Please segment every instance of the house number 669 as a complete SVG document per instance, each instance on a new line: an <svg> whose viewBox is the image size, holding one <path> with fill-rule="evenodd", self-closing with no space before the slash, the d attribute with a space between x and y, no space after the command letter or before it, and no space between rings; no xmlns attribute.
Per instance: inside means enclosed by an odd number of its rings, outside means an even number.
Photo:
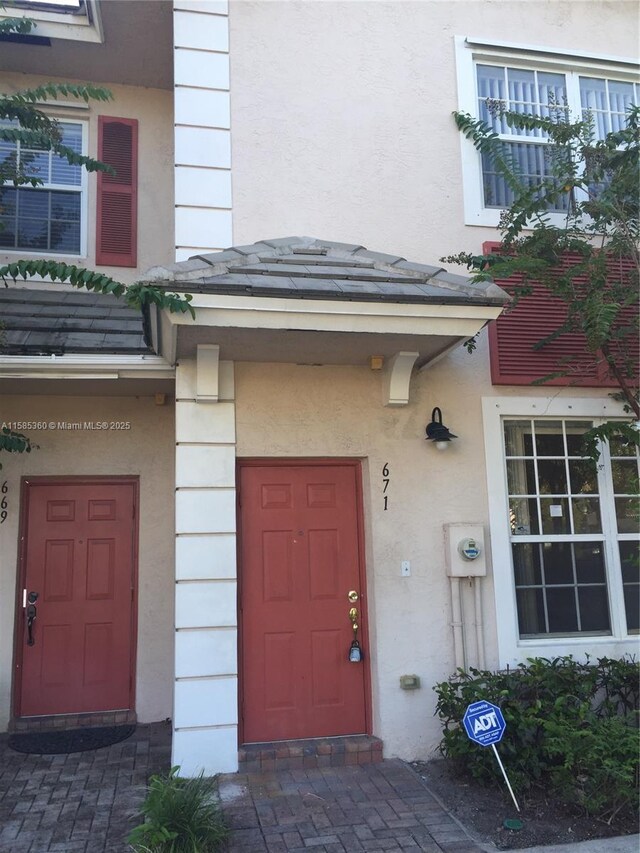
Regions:
<svg viewBox="0 0 640 853"><path fill-rule="evenodd" d="M382 478L383 488L382 492L383 496L383 510L386 511L388 510L388 498L387 491L390 481L390 475L389 464L387 461L382 468Z"/></svg>
<svg viewBox="0 0 640 853"><path fill-rule="evenodd" d="M0 488L0 492L2 496L0 502L0 524L5 522L8 514L7 510L8 504L7 498L6 496L8 492L8 482L4 480Z"/></svg>

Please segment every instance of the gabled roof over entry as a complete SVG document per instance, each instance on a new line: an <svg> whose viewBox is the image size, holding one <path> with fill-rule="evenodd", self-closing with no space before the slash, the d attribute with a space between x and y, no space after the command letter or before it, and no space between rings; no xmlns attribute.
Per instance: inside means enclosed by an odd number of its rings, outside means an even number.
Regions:
<svg viewBox="0 0 640 853"><path fill-rule="evenodd" d="M385 405L406 405L412 369L428 367L475 334L500 313L508 295L493 283L474 284L466 277L448 274L443 268L410 262L401 257L367 250L364 246L303 237L287 237L234 247L218 253L198 255L175 264L150 270L145 279L174 291L192 293L195 317L151 309L150 325L156 351L172 364L179 358L197 359L199 377L214 375L219 360L273 362L320 365L385 365ZM216 399L217 379L203 399Z"/></svg>
<svg viewBox="0 0 640 853"><path fill-rule="evenodd" d="M175 290L203 293L245 296L266 296L284 298L406 303L503 305L508 296L493 283L472 284L469 278L448 273L441 267L409 262L403 257L371 251L360 245L296 236L263 241L249 245L233 247L218 253L196 255L188 260L165 267L155 267L146 275L147 279L163 283Z"/></svg>

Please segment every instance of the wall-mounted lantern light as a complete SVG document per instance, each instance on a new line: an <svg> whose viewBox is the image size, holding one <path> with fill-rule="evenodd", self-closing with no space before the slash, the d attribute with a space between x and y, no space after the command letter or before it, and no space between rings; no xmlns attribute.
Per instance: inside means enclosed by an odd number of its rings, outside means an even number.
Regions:
<svg viewBox="0 0 640 853"><path fill-rule="evenodd" d="M440 408L436 407L432 410L431 421L426 428L426 439L435 442L435 445L438 450L443 450L447 448L448 444L453 438L457 438L442 422L442 414Z"/></svg>

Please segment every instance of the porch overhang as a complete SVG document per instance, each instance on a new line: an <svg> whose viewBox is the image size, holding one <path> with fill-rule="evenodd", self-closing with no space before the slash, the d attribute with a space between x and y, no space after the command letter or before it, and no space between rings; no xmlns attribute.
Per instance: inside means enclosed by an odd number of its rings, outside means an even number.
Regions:
<svg viewBox="0 0 640 853"><path fill-rule="evenodd" d="M492 305L445 305L296 300L282 298L233 296L218 294L195 294L192 303L197 317L152 311L152 333L155 350L171 364L181 358L195 357L198 345L215 343L221 347L221 358L235 361L284 362L303 364L368 364L372 355L388 359L401 350L417 351L416 367L423 367L476 334L489 321L499 316L503 307Z"/></svg>
<svg viewBox="0 0 640 853"><path fill-rule="evenodd" d="M467 278L446 273L442 268L410 263L403 258L369 251L360 246L304 237L288 237L234 248L149 271L148 279L169 289L191 293L196 316L152 311L150 326L154 347L172 365L178 358L195 358L199 345L219 345L221 359L236 361L283 362L302 364L343 364L366 365L374 355L388 361L401 352L412 352L418 369L427 366L480 331L487 322L498 317L508 296L492 283L476 284Z"/></svg>

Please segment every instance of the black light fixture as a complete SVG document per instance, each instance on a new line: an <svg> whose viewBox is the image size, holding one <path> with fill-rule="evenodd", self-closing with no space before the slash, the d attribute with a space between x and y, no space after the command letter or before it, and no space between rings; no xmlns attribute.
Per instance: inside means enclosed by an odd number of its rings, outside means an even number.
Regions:
<svg viewBox="0 0 640 853"><path fill-rule="evenodd" d="M426 439L435 442L435 445L438 450L443 450L447 448L448 444L453 438L457 438L442 422L442 414L439 407L435 407L432 412L431 421L426 427Z"/></svg>

